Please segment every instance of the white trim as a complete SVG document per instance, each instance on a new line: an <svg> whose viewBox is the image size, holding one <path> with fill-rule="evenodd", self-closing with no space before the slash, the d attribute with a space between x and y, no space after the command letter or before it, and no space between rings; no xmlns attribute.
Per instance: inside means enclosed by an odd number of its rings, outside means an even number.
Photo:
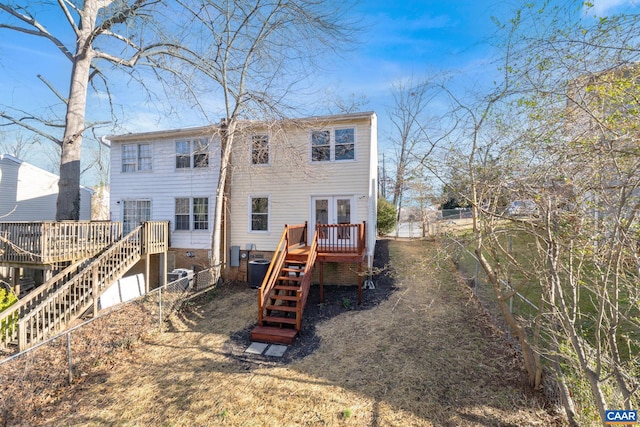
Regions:
<svg viewBox="0 0 640 427"><path fill-rule="evenodd" d="M329 224L333 224L337 223L337 199L350 199L350 223L354 224L357 218L357 194L335 194L333 195L310 195L309 200L309 214L308 241L312 240L315 229L316 222L314 200L325 199L329 200Z"/></svg>
<svg viewBox="0 0 640 427"><path fill-rule="evenodd" d="M358 162L358 145L357 141L358 137L358 126L354 124L355 125L343 126L335 126L312 129L308 132L308 162L312 164L320 164ZM336 143L335 138L335 132L339 130L347 130L349 129L353 129L354 137L354 159L349 159L335 160L335 147ZM312 137L314 132L321 132L323 131L329 131L330 135L329 142L330 152L330 156L329 160L325 160L319 161L313 160L313 139Z"/></svg>
<svg viewBox="0 0 640 427"><path fill-rule="evenodd" d="M253 234L271 234L271 219L272 215L271 196L267 194L248 194L248 202L247 204L248 208L247 229L248 233ZM252 198L267 198L267 230L252 230Z"/></svg>

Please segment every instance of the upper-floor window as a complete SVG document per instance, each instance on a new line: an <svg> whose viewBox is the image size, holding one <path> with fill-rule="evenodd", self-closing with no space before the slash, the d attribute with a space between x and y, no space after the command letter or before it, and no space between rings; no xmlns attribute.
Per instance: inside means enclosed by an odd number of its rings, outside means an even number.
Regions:
<svg viewBox="0 0 640 427"><path fill-rule="evenodd" d="M312 161L331 161L331 150L330 131L313 131L312 134Z"/></svg>
<svg viewBox="0 0 640 427"><path fill-rule="evenodd" d="M258 165L259 164L269 164L269 139L268 135L253 135L251 143L251 158L252 164Z"/></svg>
<svg viewBox="0 0 640 427"><path fill-rule="evenodd" d="M122 172L148 171L152 170L152 155L151 144L146 143L144 144L128 144L122 146Z"/></svg>
<svg viewBox="0 0 640 427"><path fill-rule="evenodd" d="M207 139L201 138L202 139L186 140L182 140L176 141L176 169L181 169L207 167L209 166L209 144Z"/></svg>
<svg viewBox="0 0 640 427"><path fill-rule="evenodd" d="M355 159L355 128L346 128L344 129L336 129L332 131L327 130L313 131L311 135L311 156L313 162L351 160Z"/></svg>

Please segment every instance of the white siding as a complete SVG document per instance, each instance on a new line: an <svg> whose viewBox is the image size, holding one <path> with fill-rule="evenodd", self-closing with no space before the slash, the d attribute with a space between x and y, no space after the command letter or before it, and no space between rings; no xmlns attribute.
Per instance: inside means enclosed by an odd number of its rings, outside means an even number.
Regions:
<svg viewBox="0 0 640 427"><path fill-rule="evenodd" d="M219 141L214 139L209 148L209 167L176 169L175 140L199 137L209 137L209 135L200 134L168 137L158 137L151 140L131 140L121 141L116 138L112 141L111 150L110 212L112 221L122 221L122 205L124 200L151 200L151 220L166 220L171 222L171 246L177 248L210 249L217 182L219 173ZM175 231L175 198L196 198L209 198L209 230ZM122 173L122 145L151 142L153 160L152 171Z"/></svg>
<svg viewBox="0 0 640 427"><path fill-rule="evenodd" d="M375 208L377 159L377 139L375 114L349 121L327 122L320 126L287 128L284 132L270 131L270 165L250 165L250 135L238 137L233 154L233 170L230 203L231 218L230 223L230 245L245 249L247 244L255 244L257 250L274 250L286 224L300 224L311 220L311 198L315 196L353 196L356 203L355 210L352 206L352 222L357 223L368 221L367 227L375 240L375 223L369 223L375 216L370 214L371 206ZM354 126L356 143L355 161L311 162L310 130L344 128ZM269 223L269 232L249 232L250 196L268 196L270 200ZM368 239L371 247L374 240Z"/></svg>
<svg viewBox="0 0 640 427"><path fill-rule="evenodd" d="M0 221L44 221L55 220L59 177L53 174L7 155L0 155ZM80 204L80 220L91 220L91 201L92 191L82 186L80 192L81 197Z"/></svg>

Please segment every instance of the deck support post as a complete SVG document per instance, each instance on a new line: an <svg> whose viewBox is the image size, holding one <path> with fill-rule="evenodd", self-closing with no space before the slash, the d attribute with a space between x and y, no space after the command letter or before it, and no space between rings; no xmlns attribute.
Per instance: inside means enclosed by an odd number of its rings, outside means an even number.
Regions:
<svg viewBox="0 0 640 427"><path fill-rule="evenodd" d="M362 263L363 265L362 259L358 264L358 305L361 305L362 303Z"/></svg>
<svg viewBox="0 0 640 427"><path fill-rule="evenodd" d="M99 286L98 282L99 280L98 269L98 265L95 265L92 269L92 285L93 307L93 316L94 320L97 317L98 313Z"/></svg>
<svg viewBox="0 0 640 427"><path fill-rule="evenodd" d="M324 266L324 262L320 261L319 262L319 281L320 299L320 303L324 303L324 298L323 283L324 279L323 278Z"/></svg>
<svg viewBox="0 0 640 427"><path fill-rule="evenodd" d="M150 260L151 256L149 252L147 252L145 256L145 293L148 293L150 289Z"/></svg>

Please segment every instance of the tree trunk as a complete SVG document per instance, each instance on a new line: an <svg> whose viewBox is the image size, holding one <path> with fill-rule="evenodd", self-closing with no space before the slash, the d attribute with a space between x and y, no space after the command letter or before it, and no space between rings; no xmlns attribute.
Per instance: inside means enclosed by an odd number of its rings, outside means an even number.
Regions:
<svg viewBox="0 0 640 427"><path fill-rule="evenodd" d="M85 6L81 13L81 22L71 76L62 148L60 168L59 190L56 209L56 220L78 220L80 216L80 163L81 157L82 135L85 128L85 116L89 76L93 54L91 33L94 28L99 7L95 1L86 1Z"/></svg>
<svg viewBox="0 0 640 427"><path fill-rule="evenodd" d="M231 153L236 126L236 118L224 120L221 126L221 158L219 179L216 191L216 197L214 223L212 237L212 243L211 266L213 267L217 277L219 277L222 266L222 234L223 210L226 193L226 183L230 173Z"/></svg>

